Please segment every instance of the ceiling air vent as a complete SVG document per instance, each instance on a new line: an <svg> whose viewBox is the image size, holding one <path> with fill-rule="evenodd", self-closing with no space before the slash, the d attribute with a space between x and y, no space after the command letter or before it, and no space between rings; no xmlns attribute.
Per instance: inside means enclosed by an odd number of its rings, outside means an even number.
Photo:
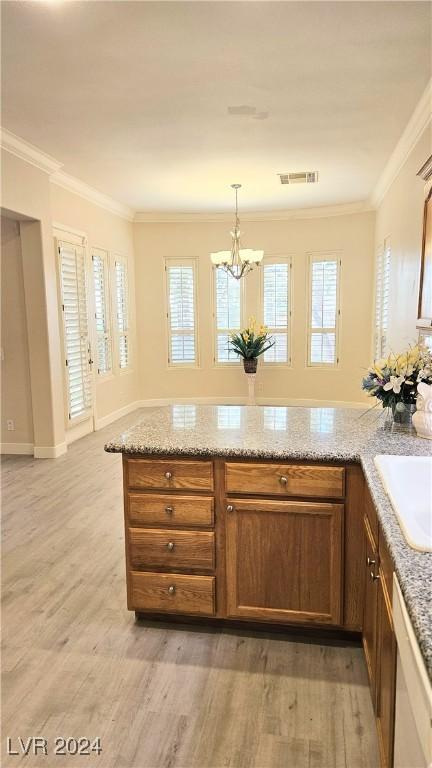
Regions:
<svg viewBox="0 0 432 768"><path fill-rule="evenodd" d="M318 180L318 172L298 172L294 173L288 173L278 174L280 178L281 184L288 184L311 183L316 183Z"/></svg>

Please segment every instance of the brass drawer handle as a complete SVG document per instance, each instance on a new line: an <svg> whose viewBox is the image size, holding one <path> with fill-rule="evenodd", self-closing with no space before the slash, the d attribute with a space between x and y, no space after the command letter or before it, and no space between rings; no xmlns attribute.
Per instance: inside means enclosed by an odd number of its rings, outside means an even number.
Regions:
<svg viewBox="0 0 432 768"><path fill-rule="evenodd" d="M164 508L167 515L172 515L174 510L172 506L168 506Z"/></svg>
<svg viewBox="0 0 432 768"><path fill-rule="evenodd" d="M281 484L285 486L288 482L288 480L286 476L282 475L279 479Z"/></svg>
<svg viewBox="0 0 432 768"><path fill-rule="evenodd" d="M166 472L165 473L165 477L167 481L171 480L173 476L173 473L169 471L168 471Z"/></svg>
<svg viewBox="0 0 432 768"><path fill-rule="evenodd" d="M171 542L168 542L166 546L169 551L173 551L175 546L175 543L170 541Z"/></svg>
<svg viewBox="0 0 432 768"><path fill-rule="evenodd" d="M380 579L380 575L378 574L376 574L372 571L370 571L370 577L373 582L374 582Z"/></svg>
<svg viewBox="0 0 432 768"><path fill-rule="evenodd" d="M367 555L366 563L367 567L371 566L376 564L376 561L368 556Z"/></svg>
<svg viewBox="0 0 432 768"><path fill-rule="evenodd" d="M231 505L227 505L227 512L230 513L234 511L234 506L230 504Z"/></svg>
<svg viewBox="0 0 432 768"><path fill-rule="evenodd" d="M168 593L171 594L175 594L176 589L175 585L170 585L168 588Z"/></svg>

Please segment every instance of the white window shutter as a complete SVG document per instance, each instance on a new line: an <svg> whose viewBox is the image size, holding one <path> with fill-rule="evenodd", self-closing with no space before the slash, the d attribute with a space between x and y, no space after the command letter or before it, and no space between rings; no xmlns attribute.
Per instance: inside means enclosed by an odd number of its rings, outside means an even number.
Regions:
<svg viewBox="0 0 432 768"><path fill-rule="evenodd" d="M83 247L61 242L59 246L60 282L61 286L64 335L65 360L67 375L68 405L69 421L85 416L91 408L92 402L91 373L89 361L89 342L85 263L85 252Z"/></svg>
<svg viewBox="0 0 432 768"><path fill-rule="evenodd" d="M126 260L117 258L115 262L116 296L117 323L118 359L120 369L128 369L130 362L129 326L128 309L128 289Z"/></svg>
<svg viewBox="0 0 432 768"><path fill-rule="evenodd" d="M196 292L195 260L180 261L167 259L166 264L167 290L169 345L168 358L170 365L194 365L197 361L196 305Z"/></svg>
<svg viewBox="0 0 432 768"><path fill-rule="evenodd" d="M268 328L275 343L264 355L264 362L285 364L290 361L289 338L290 308L290 262L285 259L264 264L261 271L262 279L263 315L263 322Z"/></svg>
<svg viewBox="0 0 432 768"><path fill-rule="evenodd" d="M109 296L108 283L108 253L103 251L97 251L95 250L92 255L94 286L95 314L97 356L98 374L102 375L109 373L112 369L112 348L110 314L108 296Z"/></svg>
<svg viewBox="0 0 432 768"><path fill-rule="evenodd" d="M239 362L239 357L234 352L229 345L229 339L231 332L241 330L242 306L242 281L236 279L222 269L214 269L215 299L215 331L216 339L215 360L219 363L234 363Z"/></svg>
<svg viewBox="0 0 432 768"><path fill-rule="evenodd" d="M337 353L339 324L339 269L340 263L337 259L328 257L312 257L310 263L310 295L308 361L309 365L330 366L335 366L338 361Z"/></svg>

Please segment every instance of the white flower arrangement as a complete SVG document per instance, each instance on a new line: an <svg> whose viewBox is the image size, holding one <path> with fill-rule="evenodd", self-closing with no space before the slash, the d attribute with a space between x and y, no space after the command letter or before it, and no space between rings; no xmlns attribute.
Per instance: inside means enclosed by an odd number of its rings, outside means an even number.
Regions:
<svg viewBox="0 0 432 768"><path fill-rule="evenodd" d="M371 397L375 397L382 402L383 407L390 407L394 410L404 411L406 406L415 404L418 393L418 387L419 383L432 384L432 351L421 342L411 347L406 352L397 355L390 353L387 357L377 361L369 368L367 376L362 380L362 387Z"/></svg>

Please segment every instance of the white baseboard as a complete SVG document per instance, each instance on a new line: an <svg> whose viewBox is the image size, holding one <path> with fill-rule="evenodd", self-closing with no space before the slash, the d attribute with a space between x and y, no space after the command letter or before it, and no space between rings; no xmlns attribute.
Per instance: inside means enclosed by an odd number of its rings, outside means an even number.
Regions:
<svg viewBox="0 0 432 768"><path fill-rule="evenodd" d="M66 444L68 445L85 436L93 431L93 422L92 418L89 418L73 426L66 429L65 438Z"/></svg>
<svg viewBox="0 0 432 768"><path fill-rule="evenodd" d="M0 443L0 454L19 455L33 455L34 449L33 444L27 443Z"/></svg>
<svg viewBox="0 0 432 768"><path fill-rule="evenodd" d="M99 430L119 419L140 408L145 401L135 401L102 417L95 419L95 430Z"/></svg>
<svg viewBox="0 0 432 768"><path fill-rule="evenodd" d="M137 408L154 407L177 404L218 405L247 405L247 398L243 396L233 397L216 397L190 397L147 399L136 401L131 407L129 412ZM261 397L257 396L256 401L257 405L280 406L307 407L327 407L350 408L358 408L366 410L371 406L367 403L348 401L326 400L291 398L269 397ZM114 418L120 418L119 415Z"/></svg>
<svg viewBox="0 0 432 768"><path fill-rule="evenodd" d="M67 446L66 442L64 442L53 446L34 446L34 457L41 459L53 459L59 457L67 452Z"/></svg>

